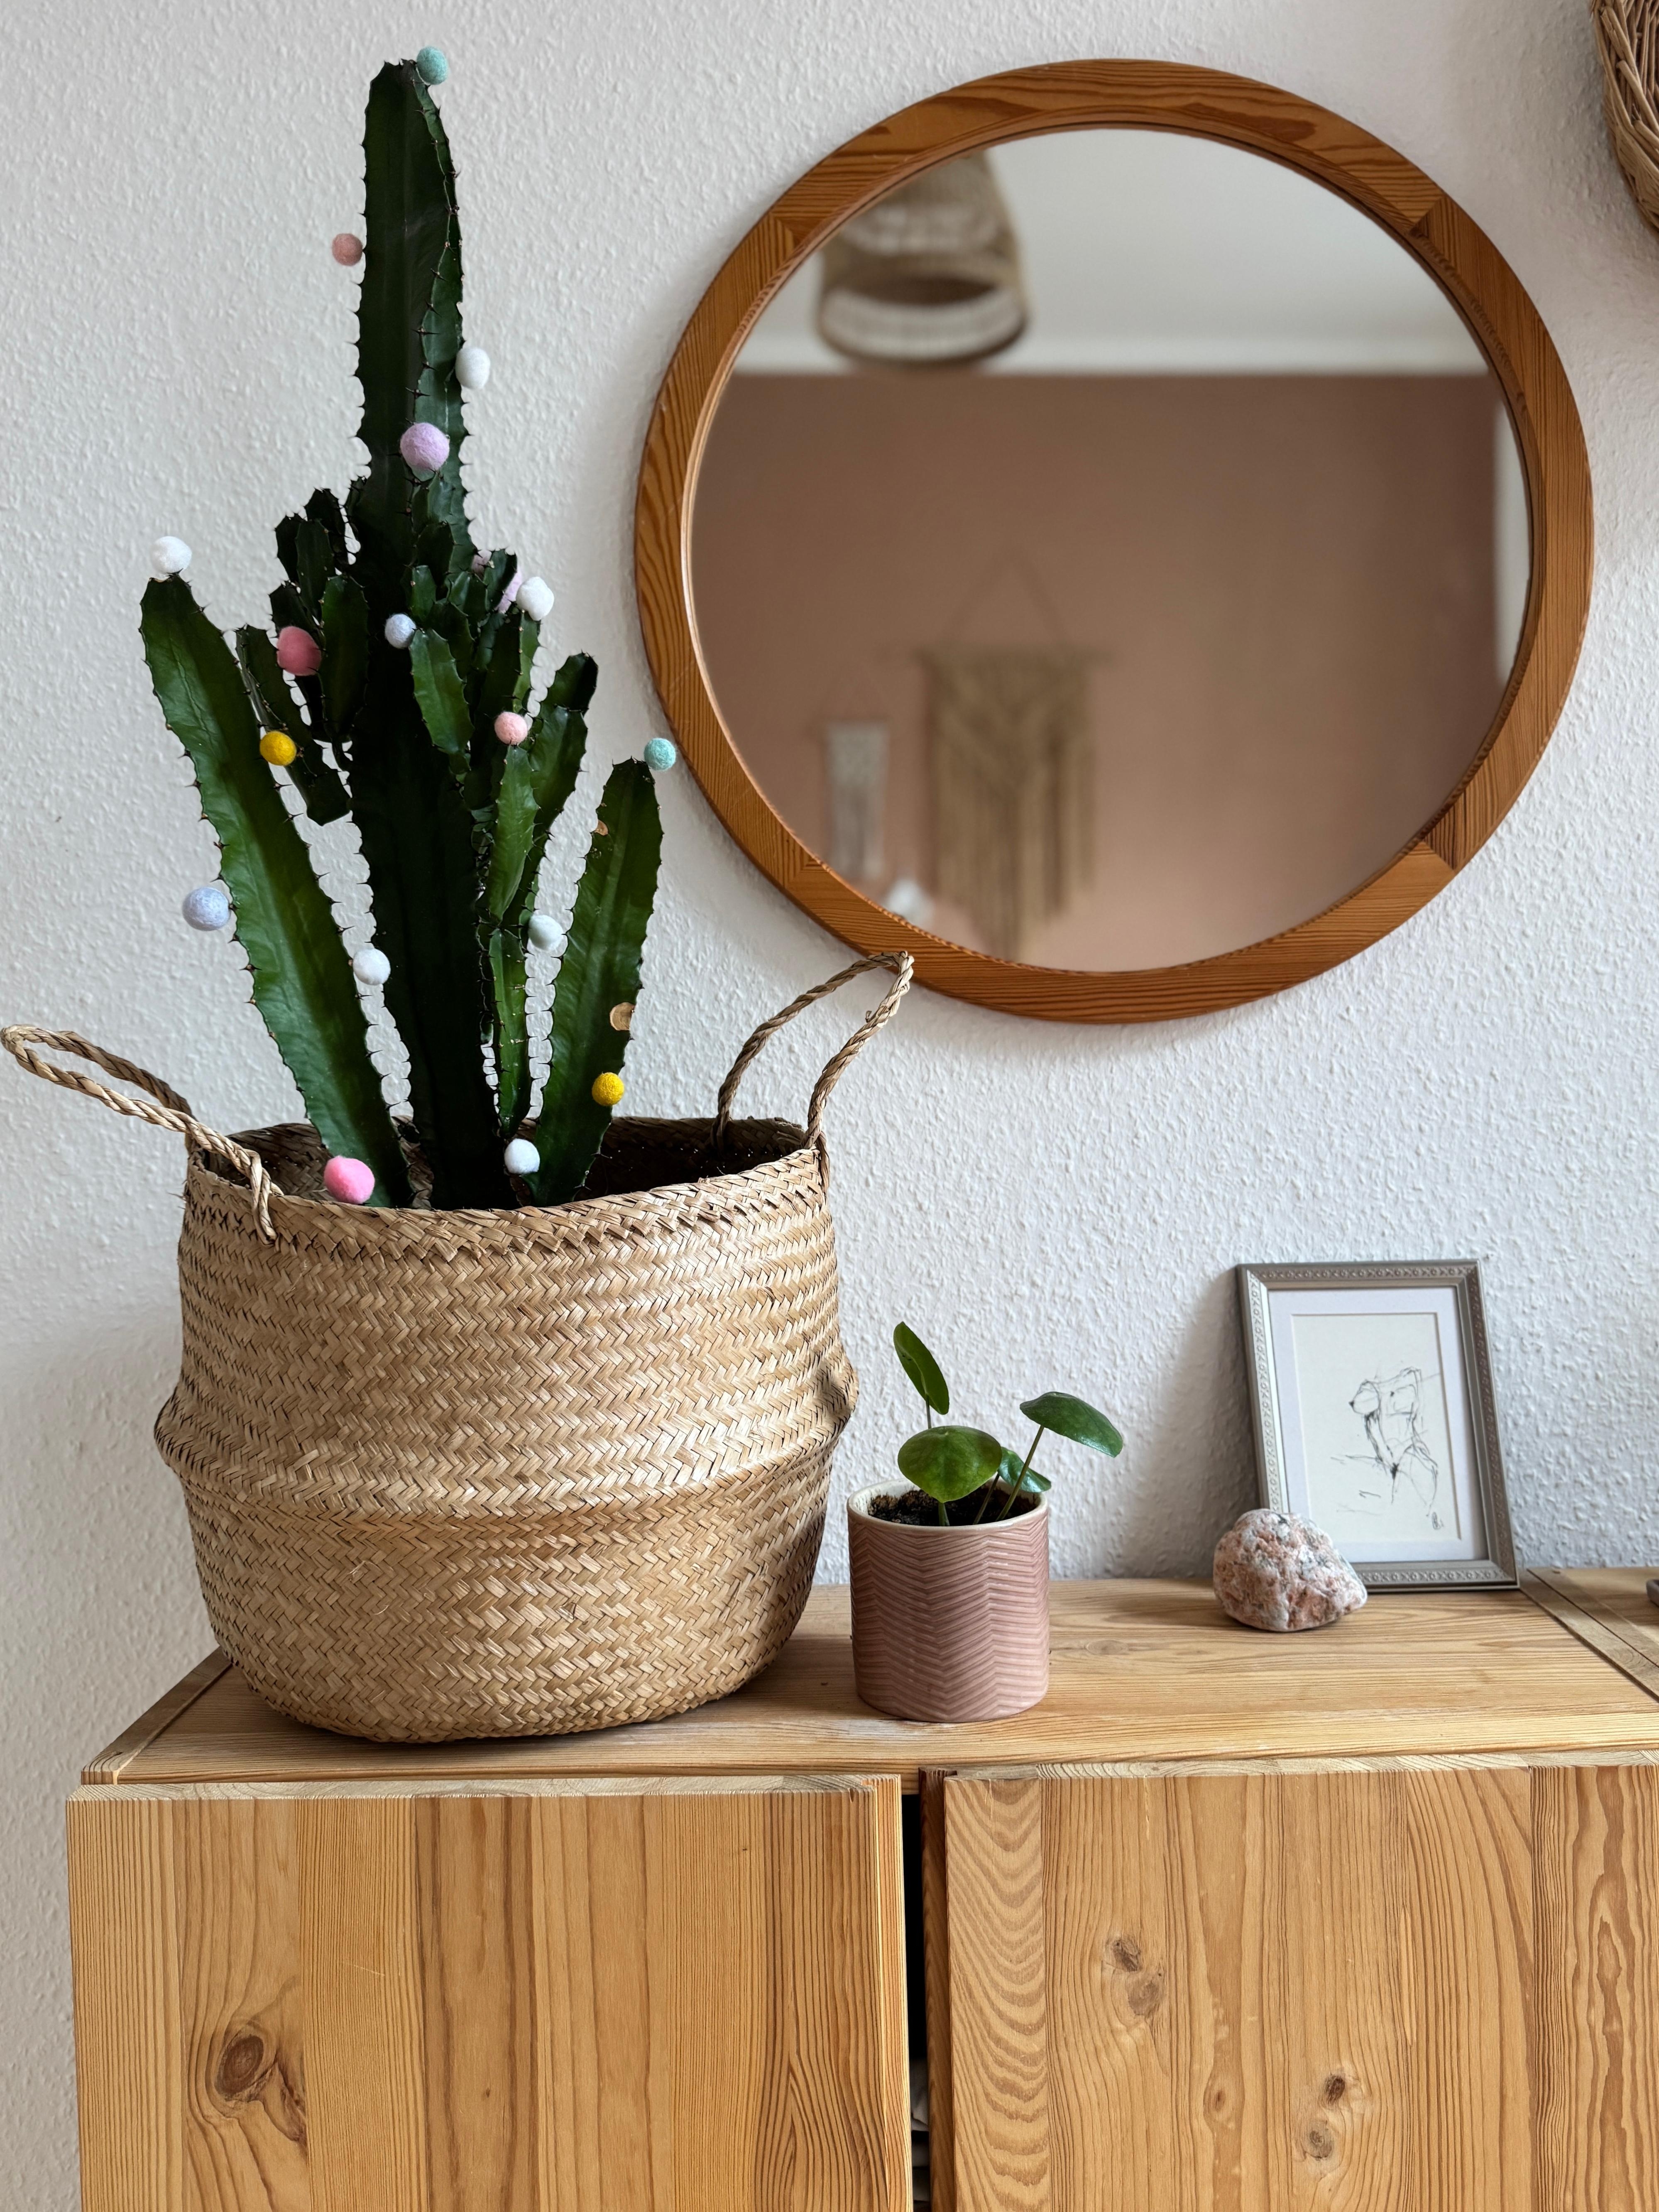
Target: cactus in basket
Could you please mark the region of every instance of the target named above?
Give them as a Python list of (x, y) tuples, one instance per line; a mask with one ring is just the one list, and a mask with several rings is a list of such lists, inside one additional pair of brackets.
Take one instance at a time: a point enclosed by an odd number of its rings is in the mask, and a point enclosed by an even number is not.
[[(341, 502), (320, 489), (275, 533), (284, 580), (270, 595), (272, 626), (239, 629), (233, 647), (203, 612), (181, 574), (189, 549), (161, 539), (141, 616), (144, 649), (163, 715), (191, 759), (205, 816), (219, 840), (230, 908), (210, 887), (185, 902), (198, 927), (233, 921), (252, 970), (253, 995), (331, 1157), (327, 1187), (338, 1197), (395, 1206), (410, 1195), (404, 1144), (370, 1055), (358, 981), (378, 984), (409, 1055), (411, 1124), (440, 1208), (561, 1203), (580, 1191), (614, 1107), (657, 875), (661, 833), (651, 769), (673, 763), (665, 739), (613, 769), (605, 785), (556, 974), (534, 1139), (521, 1133), (532, 1102), (527, 954), (558, 934), (536, 906), (539, 869), (550, 832), (577, 783), (597, 671), (585, 653), (566, 659), (529, 712), (539, 635), (552, 596), (507, 553), (475, 551), (460, 473), (464, 388), (482, 388), (489, 361), (462, 338), (460, 239), (449, 143), (429, 89), (447, 70), (431, 49), (381, 70), (369, 90), (365, 132), (367, 240), (337, 239), (336, 259), (362, 265), (358, 356), (368, 469)], [(367, 866), (375, 945), (350, 960), (295, 815), (319, 827), (350, 815)]]

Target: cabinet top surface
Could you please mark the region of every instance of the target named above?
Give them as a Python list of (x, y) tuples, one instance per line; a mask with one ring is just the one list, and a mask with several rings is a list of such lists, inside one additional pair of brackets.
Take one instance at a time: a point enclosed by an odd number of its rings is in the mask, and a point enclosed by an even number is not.
[(1206, 1583), (1165, 1580), (1056, 1583), (1053, 1588), (1052, 1686), (1041, 1705), (1012, 1720), (951, 1726), (890, 1720), (861, 1704), (854, 1691), (846, 1589), (815, 1589), (796, 1633), (772, 1668), (738, 1694), (675, 1719), (580, 1735), (418, 1746), (372, 1744), (302, 1726), (269, 1708), (222, 1657), (206, 1662), (86, 1770), (87, 1783), (157, 1785), (273, 1784), (365, 1784), (765, 1775), (896, 1774), (911, 1786), (919, 1770), (1007, 1765), (1570, 1755), (1620, 1751), (1659, 1757), (1659, 1615), (1644, 1597), (1644, 1570), (1553, 1572), (1522, 1592), (1383, 1595), (1328, 1631), (1277, 1637), (1246, 1630), (1223, 1615)]

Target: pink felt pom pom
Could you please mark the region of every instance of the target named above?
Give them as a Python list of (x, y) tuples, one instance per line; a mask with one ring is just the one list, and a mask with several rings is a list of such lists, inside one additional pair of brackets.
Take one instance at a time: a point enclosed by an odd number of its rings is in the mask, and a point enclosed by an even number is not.
[(407, 465), (412, 469), (430, 472), (441, 469), (450, 455), (450, 441), (446, 434), (435, 425), (426, 422), (415, 422), (404, 433), (399, 441), (399, 451)]
[(325, 1187), (330, 1196), (343, 1203), (358, 1205), (364, 1203), (373, 1193), (375, 1179), (372, 1170), (365, 1162), (349, 1157), (337, 1156), (327, 1160), (323, 1176)]
[(503, 744), (515, 747), (525, 743), (529, 734), (530, 726), (526, 717), (519, 714), (508, 711), (498, 714), (494, 722), (495, 734)]
[(342, 233), (335, 235), (331, 243), (331, 252), (336, 262), (343, 266), (354, 266), (362, 261), (364, 252), (363, 241), (354, 234)]
[(304, 629), (296, 625), (287, 625), (279, 629), (276, 642), (276, 656), (279, 666), (286, 672), (299, 677), (308, 677), (315, 674), (320, 667), (322, 653), (317, 641)]

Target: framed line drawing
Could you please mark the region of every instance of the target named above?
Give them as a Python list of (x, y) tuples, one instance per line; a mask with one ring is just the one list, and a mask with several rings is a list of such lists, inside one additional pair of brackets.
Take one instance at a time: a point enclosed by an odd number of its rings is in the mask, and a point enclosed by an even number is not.
[(1328, 1534), (1370, 1590), (1516, 1587), (1518, 1579), (1495, 1411), (1478, 1262), (1449, 1261), (1294, 1266), (1242, 1265), (1237, 1269), (1262, 1503), (1309, 1519)]

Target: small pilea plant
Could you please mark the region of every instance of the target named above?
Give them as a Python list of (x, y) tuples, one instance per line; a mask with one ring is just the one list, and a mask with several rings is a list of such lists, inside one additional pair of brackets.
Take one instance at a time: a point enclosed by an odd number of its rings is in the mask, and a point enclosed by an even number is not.
[[(204, 813), (222, 847), (223, 886), (203, 885), (185, 901), (185, 921), (204, 932), (232, 927), (248, 958), (253, 996), (330, 1156), (325, 1186), (337, 1199), (381, 1206), (410, 1202), (405, 1139), (419, 1145), (439, 1209), (559, 1205), (580, 1192), (624, 1086), (620, 1074), (657, 881), (661, 830), (652, 772), (673, 765), (675, 748), (660, 737), (609, 774), (566, 932), (537, 906), (548, 837), (579, 781), (598, 670), (585, 653), (568, 655), (530, 702), (550, 591), (506, 551), (474, 545), (462, 478), (464, 397), (488, 381), (488, 356), (463, 340), (461, 240), (451, 149), (429, 88), (448, 76), (444, 57), (431, 48), (382, 69), (369, 88), (365, 131), (366, 235), (336, 238), (334, 259), (362, 269), (357, 365), (368, 466), (343, 501), (322, 489), (275, 532), (284, 579), (270, 595), (271, 623), (242, 626), (229, 644), (183, 580), (191, 549), (177, 538), (158, 539), (141, 619), (144, 649), (164, 717), (191, 758)], [(353, 817), (372, 901), (374, 944), (349, 958), (301, 814), (313, 828)], [(372, 1057), (359, 981), (377, 988), (409, 1057), (410, 1119), (394, 1120)], [(562, 945), (550, 1012), (527, 990), (528, 953)], [(545, 1065), (533, 1139), (526, 1131), (538, 1053)]]
[(1035, 1434), (1023, 1458), (987, 1431), (945, 1421), (951, 1408), (950, 1391), (936, 1358), (910, 1328), (900, 1322), (892, 1339), (902, 1368), (925, 1404), (927, 1426), (905, 1441), (897, 1453), (898, 1469), (916, 1489), (934, 1501), (940, 1525), (962, 1525), (1006, 1518), (1022, 1500), (1035, 1501), (1051, 1484), (1032, 1464), (1043, 1435), (1052, 1433), (1114, 1457), (1123, 1449), (1123, 1437), (1108, 1417), (1082, 1399), (1062, 1391), (1048, 1391), (1022, 1402), (1020, 1410), (1035, 1425)]

